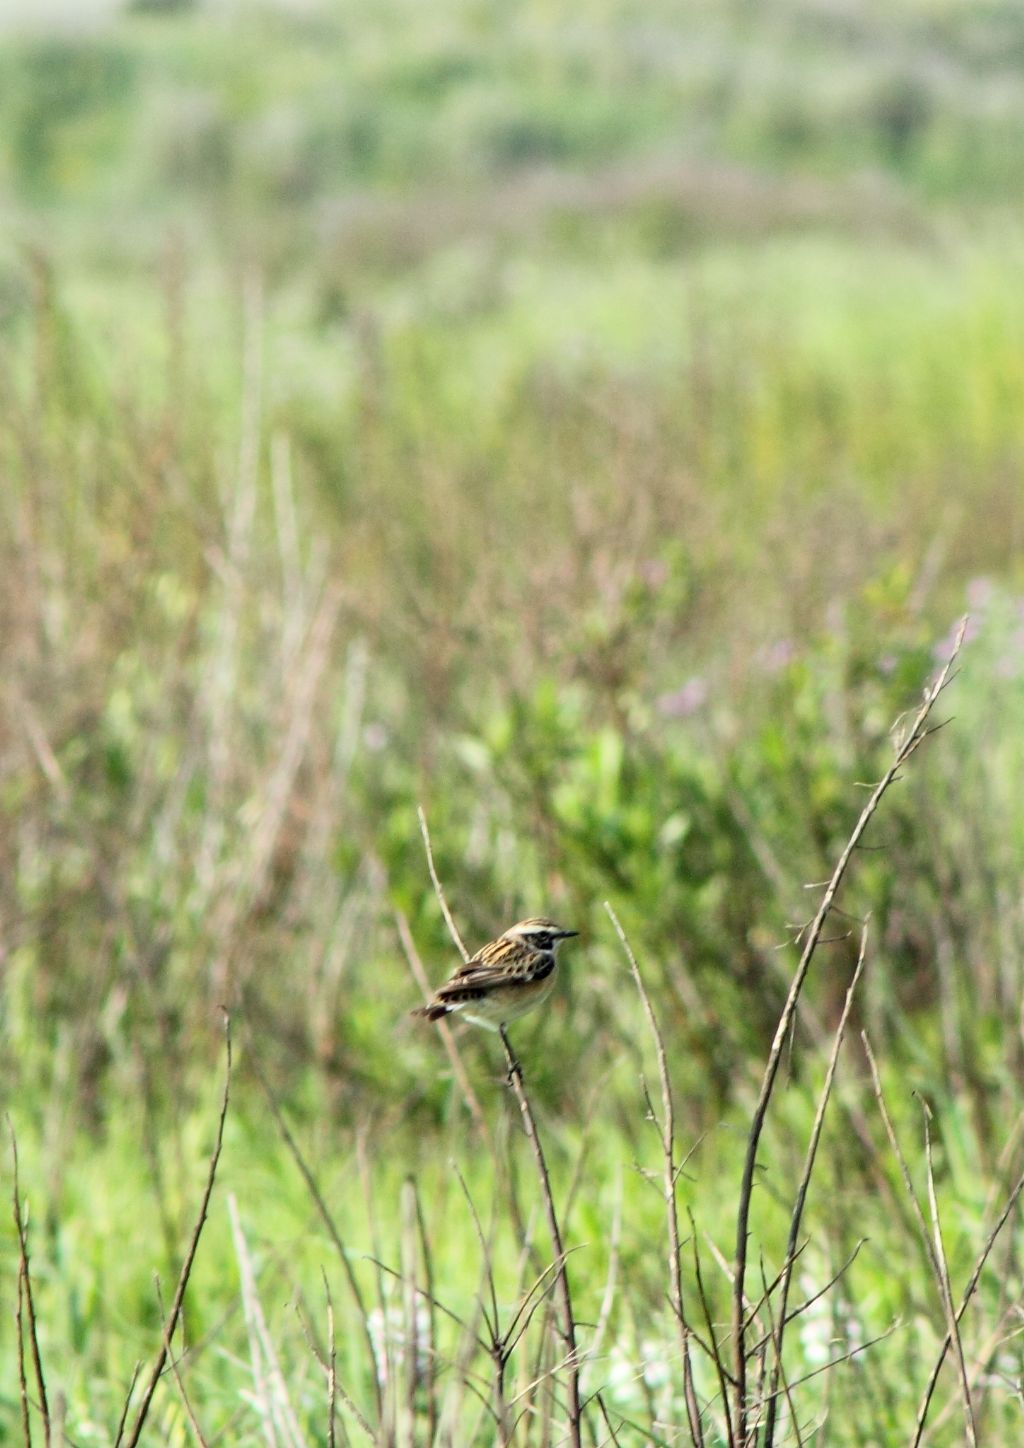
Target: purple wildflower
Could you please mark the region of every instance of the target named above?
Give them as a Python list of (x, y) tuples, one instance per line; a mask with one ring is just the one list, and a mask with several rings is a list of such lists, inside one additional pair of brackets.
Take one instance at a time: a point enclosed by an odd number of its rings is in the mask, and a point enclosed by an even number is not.
[(992, 601), (995, 591), (995, 586), (992, 580), (985, 576), (977, 576), (968, 582), (966, 592), (968, 606), (971, 611), (984, 610)]
[(759, 666), (767, 673), (778, 673), (791, 664), (796, 656), (796, 649), (791, 639), (782, 638), (764, 646), (757, 651), (756, 660)]
[(659, 697), (657, 701), (657, 707), (660, 713), (670, 718), (686, 718), (697, 712), (707, 701), (709, 691), (706, 680), (699, 676), (692, 676), (679, 689)]

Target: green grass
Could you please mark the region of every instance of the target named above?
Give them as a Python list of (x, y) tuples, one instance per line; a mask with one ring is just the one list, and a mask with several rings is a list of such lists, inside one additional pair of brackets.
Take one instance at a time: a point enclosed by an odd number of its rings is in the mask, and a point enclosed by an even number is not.
[[(687, 1442), (679, 1336), (666, 1295), (668, 1249), (643, 1083), (657, 1078), (649, 1034), (603, 901), (611, 900), (637, 952), (667, 1042), (684, 1170), (677, 1199), (726, 1355), (737, 1198), (751, 1109), (796, 957), (793, 941), (891, 750), (890, 725), (917, 704), (961, 612), (973, 618), (945, 729), (914, 758), (858, 854), (815, 964), (758, 1156), (748, 1288), (778, 1272), (825, 1059), (856, 953), (856, 920), (871, 913), (867, 962), (808, 1199), (793, 1300), (814, 1294), (859, 1249), (834, 1288), (789, 1327), (784, 1358), (790, 1382), (880, 1335), (884, 1340), (792, 1390), (805, 1441), (906, 1443), (945, 1328), (941, 1301), (878, 1115), (858, 1031), (867, 1030), (919, 1196), (926, 1200), (922, 1102), (932, 1109), (936, 1195), (956, 1300), (1020, 1166), (1022, 753), (1024, 344), (1020, 226), (1003, 209), (1020, 178), (1019, 24), (1014, 7), (915, 4), (838, 14), (815, 5), (411, 6), (403, 2), (334, 13), (141, 8), (85, 34), (4, 31), (0, 56), (0, 583), (1, 1087), (19, 1143), (39, 1337), (52, 1413), (72, 1443), (111, 1443), (134, 1364), (155, 1360), (162, 1316), (199, 1206), (222, 1073), (221, 1006), (231, 1009), (237, 1057), (223, 1159), (186, 1299), (181, 1377), (207, 1442), (327, 1442), (326, 1386), (294, 1305), (323, 1351), (331, 1289), (341, 1383), (381, 1443), (427, 1443), (433, 1403), (439, 1444), (493, 1443), (488, 1356), (438, 1307), (436, 1377), (392, 1361), (381, 1407), (361, 1319), (396, 1339), (422, 1317), (372, 1259), (425, 1280), (408, 1183), (417, 1185), (437, 1301), (478, 1330), (489, 1259), (503, 1322), (550, 1258), (534, 1173), (494, 1040), (468, 1033), (459, 1046), (496, 1147), (470, 1120), (439, 1037), (407, 1017), (420, 994), (403, 955), (400, 915), (435, 982), (453, 963), (416, 820), (425, 807), (441, 875), (467, 941), (542, 909), (582, 929), (547, 1014), (514, 1030), (563, 1214), (587, 1392), (600, 1389), (621, 1443)], [(1014, 1212), (962, 1321), (980, 1441), (1010, 1441), (1018, 1430), (1020, 1228)], [(547, 1308), (536, 1313), (509, 1366), (508, 1394), (526, 1390), (517, 1448), (559, 1442), (565, 1420), (549, 1381), (558, 1343)], [(18, 1247), (9, 1212), (0, 1233), (0, 1436), (22, 1432), (14, 1328)], [(364, 1311), (254, 1076), (269, 1078), (345, 1245)], [(165, 1374), (146, 1430), (151, 1441), (194, 1441), (180, 1392)], [(933, 1444), (965, 1441), (955, 1374), (946, 1362), (930, 1417)], [(709, 1444), (726, 1441), (713, 1363), (693, 1351)], [(708, 1341), (689, 1241), (682, 1276), (692, 1322)], [(343, 1404), (337, 1442), (369, 1441)], [(458, 1173), (493, 1240), (483, 1252)], [(250, 1256), (266, 1329), (242, 1280)]]

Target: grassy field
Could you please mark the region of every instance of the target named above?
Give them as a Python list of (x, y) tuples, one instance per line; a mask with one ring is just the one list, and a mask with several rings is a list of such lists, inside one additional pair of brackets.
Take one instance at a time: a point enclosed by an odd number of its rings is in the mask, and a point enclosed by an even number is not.
[[(1024, 1168), (1024, 748), (1016, 722), (1024, 705), (1024, 235), (1010, 205), (1024, 177), (1024, 31), (1016, 5), (634, 4), (209, 6), (151, 1), (43, 27), (28, 16), (0, 31), (0, 1085), (11, 1125), (2, 1186), (13, 1205), (15, 1135), (28, 1270), (11, 1210), (0, 1228), (0, 1438), (14, 1442), (470, 1445), (852, 1445), (1007, 1443), (1021, 1435), (1021, 1173)], [(512, 1028), (565, 1248), (579, 1370), (566, 1360), (564, 1303), (537, 1164), (497, 1037), (429, 1028), (407, 1014), (457, 959), (426, 864), (421, 809), (454, 917), (471, 948), (521, 916), (547, 912), (578, 929), (549, 1009)], [(968, 614), (957, 672), (924, 726), (939, 724), (881, 800), (816, 941), (809, 927), (873, 783), (892, 765)], [(225, 1009), (234, 1049), (222, 1150), (194, 1262), (188, 1255), (210, 1170), (225, 1072)], [(184, 1260), (189, 1283), (151, 1403), (145, 1397)], [(807, 942), (814, 946), (790, 1030), (776, 1032)], [(778, 1068), (760, 1136), (751, 1140), (767, 1062)], [(629, 962), (632, 949), (665, 1047), (663, 1061)], [(739, 1295), (736, 1233), (749, 1207), (749, 1242)]]

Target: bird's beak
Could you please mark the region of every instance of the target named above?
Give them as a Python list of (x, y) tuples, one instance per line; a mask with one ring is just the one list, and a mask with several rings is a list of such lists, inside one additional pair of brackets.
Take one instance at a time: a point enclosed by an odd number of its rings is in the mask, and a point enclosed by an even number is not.
[(559, 939), (564, 939), (578, 936), (580, 932), (575, 930), (562, 930), (559, 935)]

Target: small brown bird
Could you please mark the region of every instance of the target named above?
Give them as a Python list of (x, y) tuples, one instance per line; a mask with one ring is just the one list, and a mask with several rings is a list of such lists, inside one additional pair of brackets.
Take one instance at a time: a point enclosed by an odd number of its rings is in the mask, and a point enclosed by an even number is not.
[(412, 1013), (434, 1021), (457, 1012), (467, 1020), (492, 1030), (501, 1031), (505, 1025), (546, 1000), (553, 989), (557, 972), (557, 949), (563, 940), (579, 935), (577, 931), (564, 928), (546, 918), (531, 918), (515, 924), (457, 969), (449, 980), (437, 990), (432, 1001)]

